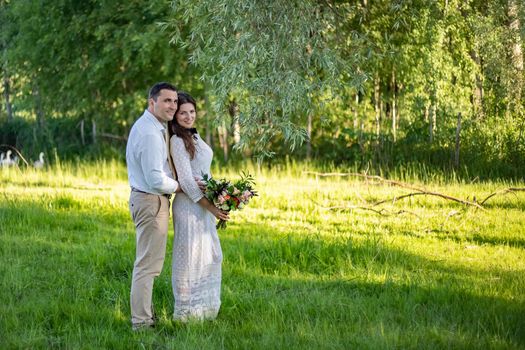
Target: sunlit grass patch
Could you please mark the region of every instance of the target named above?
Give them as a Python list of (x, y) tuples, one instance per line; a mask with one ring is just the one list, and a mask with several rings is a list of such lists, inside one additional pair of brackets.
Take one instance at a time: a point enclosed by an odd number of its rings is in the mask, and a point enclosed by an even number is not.
[[(302, 349), (307, 348), (520, 348), (525, 346), (525, 227), (525, 193), (496, 196), (482, 210), (432, 196), (416, 196), (381, 204), (382, 212), (366, 210), (374, 202), (403, 195), (407, 190), (350, 177), (323, 178), (304, 174), (305, 167), (296, 163), (280, 169), (266, 169), (253, 164), (246, 166), (256, 178), (259, 195), (244, 210), (232, 213), (228, 229), (219, 232), (224, 255), (222, 295), (223, 304), (218, 319), (212, 322), (183, 325), (171, 322), (173, 307), (170, 277), (171, 269), (171, 239), (169, 243), (163, 274), (155, 281), (154, 299), (160, 323), (152, 333), (132, 334), (129, 323), (129, 292), (134, 253), (135, 235), (128, 208), (129, 189), (123, 165), (113, 162), (92, 164), (64, 164), (39, 171), (28, 169), (0, 169), (0, 287), (7, 293), (0, 293), (0, 348), (250, 348), (257, 349), (280, 348)], [(468, 183), (440, 174), (418, 174), (411, 168), (395, 178), (463, 199), (483, 198), (501, 188), (524, 185), (517, 183)], [(235, 178), (234, 170), (216, 168), (213, 175)]]

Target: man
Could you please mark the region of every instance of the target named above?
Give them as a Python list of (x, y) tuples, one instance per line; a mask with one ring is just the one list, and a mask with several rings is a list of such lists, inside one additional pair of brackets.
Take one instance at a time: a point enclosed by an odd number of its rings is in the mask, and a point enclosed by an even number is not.
[(152, 304), (153, 279), (161, 273), (165, 255), (169, 217), (169, 196), (180, 189), (178, 182), (174, 179), (168, 163), (168, 151), (166, 146), (165, 133), (166, 123), (172, 120), (177, 108), (177, 92), (174, 85), (167, 83), (157, 83), (150, 90), (148, 100), (148, 107), (132, 127), (126, 147), (126, 160), (131, 191), (129, 203), (131, 215), (136, 228), (136, 258), (134, 264), (131, 289), (131, 319), (133, 330), (153, 327), (155, 322)]

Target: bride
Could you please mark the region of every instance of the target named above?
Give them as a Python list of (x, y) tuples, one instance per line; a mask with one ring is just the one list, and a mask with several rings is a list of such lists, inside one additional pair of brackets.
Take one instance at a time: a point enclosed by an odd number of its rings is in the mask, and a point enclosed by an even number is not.
[(175, 299), (174, 314), (174, 320), (186, 321), (195, 320), (213, 319), (217, 316), (220, 306), (221, 273), (222, 253), (220, 243), (215, 225), (217, 219), (229, 220), (228, 213), (217, 208), (205, 197), (195, 181), (195, 177), (202, 177), (202, 174), (209, 174), (213, 155), (213, 151), (201, 138), (193, 126), (196, 118), (196, 102), (188, 93), (178, 92), (178, 106), (173, 121), (169, 122), (168, 128), (170, 136), (170, 152), (176, 171), (178, 180), (183, 192), (176, 195), (172, 205), (174, 229), (173, 259), (172, 266), (172, 286)]

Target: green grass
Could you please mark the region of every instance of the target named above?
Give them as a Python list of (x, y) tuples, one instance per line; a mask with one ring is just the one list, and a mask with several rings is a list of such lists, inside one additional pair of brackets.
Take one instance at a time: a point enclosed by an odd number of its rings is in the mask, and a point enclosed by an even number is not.
[[(249, 164), (248, 169), (256, 176), (259, 195), (244, 211), (234, 213), (227, 229), (220, 234), (224, 255), (221, 311), (216, 321), (184, 325), (170, 322), (173, 305), (170, 281), (171, 263), (171, 239), (162, 275), (155, 282), (154, 301), (161, 322), (153, 332), (133, 333), (130, 326), (129, 291), (134, 252), (135, 232), (127, 209), (128, 189), (125, 168), (117, 162), (98, 162), (87, 165), (59, 164), (43, 171), (10, 169), (0, 169), (0, 348), (137, 349), (425, 349), (433, 348), (508, 349), (525, 349), (525, 193), (493, 197), (483, 211), (434, 197), (414, 197), (383, 205), (391, 215), (382, 215), (366, 210), (327, 210), (322, 207), (338, 205), (366, 206), (366, 202), (393, 197), (408, 191), (349, 177), (323, 178), (304, 174), (302, 163), (269, 169)], [(413, 168), (395, 171), (396, 178), (461, 198), (483, 198), (495, 190), (511, 186), (524, 187), (524, 183), (484, 182), (462, 180), (453, 175), (422, 173)], [(235, 177), (235, 170), (215, 169), (215, 175)]]

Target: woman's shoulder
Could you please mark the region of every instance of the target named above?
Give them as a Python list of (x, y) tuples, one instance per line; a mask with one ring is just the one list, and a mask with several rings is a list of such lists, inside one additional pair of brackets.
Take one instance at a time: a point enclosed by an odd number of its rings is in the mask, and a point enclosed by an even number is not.
[(184, 144), (184, 140), (180, 137), (174, 134), (174, 135), (171, 136), (170, 141), (173, 144)]

